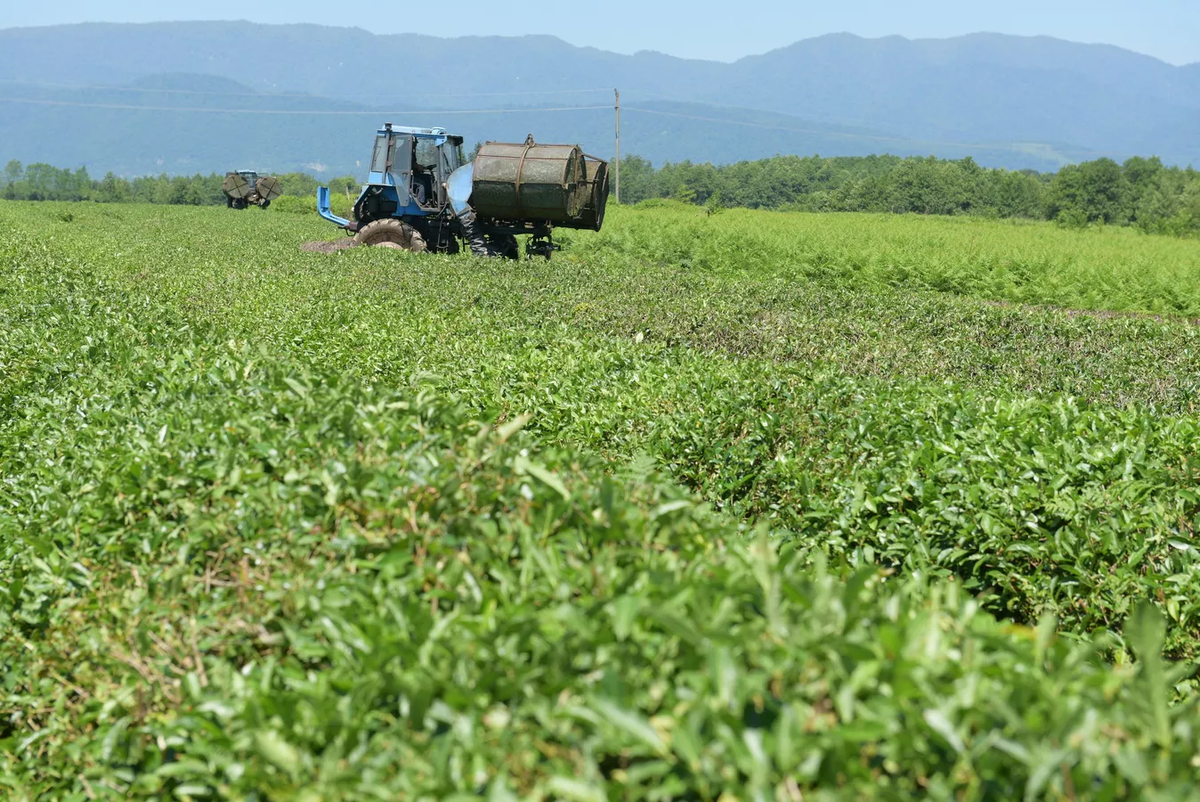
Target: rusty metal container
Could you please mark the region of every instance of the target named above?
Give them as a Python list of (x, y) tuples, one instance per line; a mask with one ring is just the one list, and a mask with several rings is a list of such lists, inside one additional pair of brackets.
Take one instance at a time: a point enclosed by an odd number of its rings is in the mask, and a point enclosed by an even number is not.
[(261, 199), (269, 201), (274, 200), (282, 195), (282, 191), (280, 182), (278, 178), (274, 176), (267, 176), (258, 178), (254, 188)]
[(585, 165), (585, 179), (588, 186), (587, 199), (580, 213), (577, 227), (599, 231), (602, 225), (609, 191), (607, 162), (584, 153)]
[(480, 147), (474, 162), (472, 205), (479, 216), (505, 220), (545, 220), (554, 223), (575, 223), (590, 197), (592, 188), (586, 180), (584, 155), (577, 145), (538, 145), (530, 135), (522, 144), (490, 142)]
[(236, 172), (227, 172), (222, 184), (223, 193), (232, 198), (239, 199), (245, 198), (255, 190), (255, 185), (244, 176)]

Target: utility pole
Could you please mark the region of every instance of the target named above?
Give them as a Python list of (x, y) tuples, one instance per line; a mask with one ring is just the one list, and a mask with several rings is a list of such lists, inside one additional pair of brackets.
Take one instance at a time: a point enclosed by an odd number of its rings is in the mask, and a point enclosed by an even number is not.
[(619, 90), (614, 89), (615, 99), (615, 157), (614, 161), (615, 185), (615, 197), (618, 204), (620, 203), (620, 174), (619, 170), (620, 158), (620, 101)]

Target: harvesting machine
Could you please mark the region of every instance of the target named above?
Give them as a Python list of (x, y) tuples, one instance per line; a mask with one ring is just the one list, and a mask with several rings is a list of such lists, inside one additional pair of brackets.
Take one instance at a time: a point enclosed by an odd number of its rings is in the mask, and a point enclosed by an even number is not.
[(323, 218), (339, 226), (360, 245), (375, 245), (409, 250), (454, 253), (460, 251), (460, 240), (473, 254), (519, 259), (518, 235), (528, 235), (526, 255), (548, 257), (559, 248), (552, 237), (554, 228), (601, 230), (608, 193), (607, 162), (584, 153), (577, 145), (537, 144), (530, 135), (524, 143), (489, 142), (481, 146), (472, 162), (463, 153), (463, 137), (449, 134), (442, 128), (400, 127), (387, 123), (376, 132), (369, 177), (352, 208), (353, 221), (331, 213), (329, 187), (318, 188), (318, 212)]
[(227, 172), (221, 188), (227, 197), (227, 208), (244, 209), (253, 203), (265, 209), (269, 206), (271, 201), (279, 197), (282, 192), (279, 179), (273, 176), (259, 177), (254, 170), (240, 170), (242, 171)]

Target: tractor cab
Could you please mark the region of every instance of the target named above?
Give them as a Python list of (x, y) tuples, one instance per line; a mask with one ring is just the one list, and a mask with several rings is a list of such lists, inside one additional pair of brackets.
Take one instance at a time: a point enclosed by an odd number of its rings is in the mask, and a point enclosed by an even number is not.
[(421, 217), (438, 214), (447, 206), (446, 182), (453, 171), (465, 163), (461, 137), (448, 135), (442, 128), (417, 128), (399, 127), (388, 123), (376, 134), (367, 184), (355, 205), (355, 217), (360, 226), (374, 220), (410, 216)]

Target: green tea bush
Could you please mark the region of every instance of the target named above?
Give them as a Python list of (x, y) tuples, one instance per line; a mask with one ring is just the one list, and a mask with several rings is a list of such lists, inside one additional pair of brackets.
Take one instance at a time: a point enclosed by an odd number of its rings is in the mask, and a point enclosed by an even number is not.
[(272, 201), (269, 209), (277, 212), (291, 214), (316, 214), (316, 203), (314, 198), (291, 196), (285, 195)]
[(1141, 599), (1157, 599), (1169, 614), (1171, 653), (1194, 658), (1200, 641), (1199, 557), (1193, 536), (1200, 519), (1200, 467), (1194, 450), (1200, 431), (1195, 418), (1165, 419), (1143, 411), (1088, 408), (1068, 399), (1010, 401), (983, 398), (956, 390), (829, 380), (774, 385), (763, 381), (738, 381), (707, 395), (704, 407), (679, 416), (655, 432), (655, 450), (676, 477), (745, 516), (771, 518), (811, 546), (864, 563), (899, 568), (910, 575), (953, 574), (990, 609), (1015, 620), (1032, 621), (1049, 610), (1078, 634), (1117, 626)]
[(1143, 236), (1129, 230), (1079, 232), (1027, 221), (993, 221), (980, 219), (910, 218), (880, 215), (775, 213), (737, 209), (709, 218), (696, 208), (646, 200), (653, 212), (632, 214), (621, 224), (606, 227), (595, 238), (599, 247), (624, 257), (722, 272), (773, 273), (792, 280), (836, 286), (927, 290), (989, 300), (1093, 310), (1114, 310), (1200, 316), (1200, 276), (1194, 268), (1200, 255), (1200, 241)]
[[(574, 236), (553, 263), (498, 263), (369, 249), (304, 255), (298, 243), (333, 231), (312, 217), (127, 207), (128, 220), (82, 209), (69, 224), (0, 204), (0, 650), (0, 784), (11, 798), (396, 798), (693, 799), (744, 798), (1185, 799), (1200, 777), (1192, 664), (1162, 659), (1195, 654), (1195, 416), (1187, 405), (1193, 336), (1185, 323), (1075, 318), (905, 291), (807, 284), (731, 261), (725, 268), (654, 265), (623, 251), (651, 212), (618, 210), (600, 237)], [(1092, 391), (1092, 401), (1054, 392), (1069, 381)], [(895, 351), (872, 328), (909, 333)], [(1096, 359), (1065, 365), (1078, 347), (1095, 350)], [(949, 360), (945, 340), (971, 345)], [(1119, 405), (1100, 386), (1120, 386)]]

